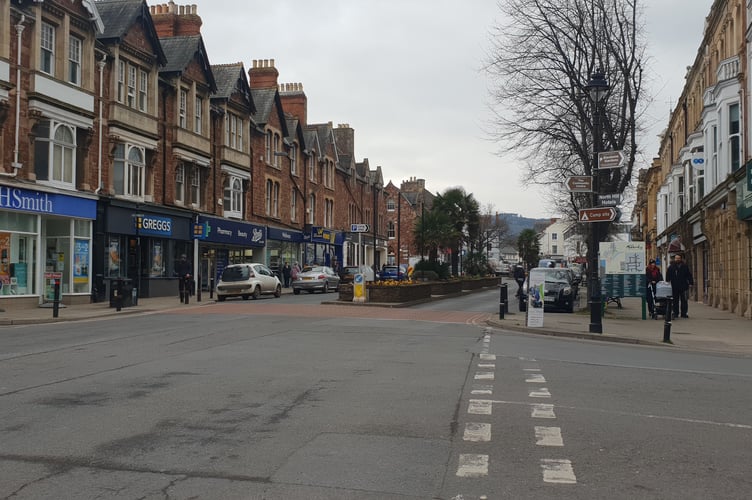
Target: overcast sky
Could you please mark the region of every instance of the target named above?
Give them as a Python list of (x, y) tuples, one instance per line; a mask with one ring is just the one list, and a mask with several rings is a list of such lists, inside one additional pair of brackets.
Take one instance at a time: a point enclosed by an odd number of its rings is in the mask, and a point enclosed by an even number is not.
[[(308, 98), (308, 123), (346, 123), (355, 129), (355, 154), (358, 161), (368, 158), (371, 168), (381, 165), (385, 181), (397, 184), (411, 177), (425, 178), (428, 189), (435, 193), (461, 185), (485, 207), (490, 203), (497, 212), (515, 212), (527, 217), (552, 217), (542, 189), (523, 187), (515, 160), (496, 156), (497, 146), (488, 140), (488, 82), (481, 68), (489, 47), (489, 29), (501, 16), (495, 0), (319, 0), (315, 2), (300, 0), (188, 0), (184, 4), (195, 3), (203, 21), (202, 32), (211, 64), (242, 62), (248, 70), (254, 59), (274, 59), (280, 83), (301, 82)], [(656, 136), (666, 125), (670, 109), (681, 94), (686, 67), (693, 63), (701, 40), (703, 25), (713, 0), (644, 0), (652, 81), (649, 90), (656, 97), (646, 124), (651, 127), (642, 144), (647, 154), (636, 168), (647, 167), (659, 149)]]

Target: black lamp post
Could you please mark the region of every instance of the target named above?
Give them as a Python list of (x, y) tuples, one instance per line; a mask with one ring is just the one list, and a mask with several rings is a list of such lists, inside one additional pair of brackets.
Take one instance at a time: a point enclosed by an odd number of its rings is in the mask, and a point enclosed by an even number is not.
[[(601, 149), (601, 103), (610, 87), (602, 70), (598, 69), (592, 76), (586, 87), (591, 100), (593, 113), (593, 160), (592, 165), (593, 189), (591, 206), (596, 208), (599, 189), (599, 153)], [(599, 231), (601, 222), (590, 222), (590, 259), (589, 263), (590, 283), (590, 316), (589, 333), (602, 333), (602, 310), (601, 293), (599, 279)]]

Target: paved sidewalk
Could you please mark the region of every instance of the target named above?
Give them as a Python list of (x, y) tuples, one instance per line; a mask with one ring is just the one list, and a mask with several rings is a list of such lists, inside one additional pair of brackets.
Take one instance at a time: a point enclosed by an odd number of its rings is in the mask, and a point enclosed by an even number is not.
[(732, 354), (752, 358), (752, 321), (740, 317), (734, 314), (694, 302), (689, 303), (689, 319), (673, 319), (669, 336), (674, 345), (663, 344), (665, 322), (663, 318), (642, 320), (642, 301), (638, 298), (621, 298), (623, 308), (619, 309), (613, 304), (609, 304), (602, 321), (602, 334), (589, 334), (590, 314), (583, 300), (582, 306), (586, 308), (573, 314), (550, 312), (544, 313), (544, 326), (540, 328), (528, 328), (525, 324), (525, 312), (518, 312), (517, 301), (510, 303), (510, 314), (506, 314), (502, 321), (497, 313), (494, 318), (488, 321), (489, 325), (502, 329), (540, 334), (649, 345), (660, 345), (669, 348), (687, 349)]
[[(525, 313), (518, 312), (516, 300), (510, 303), (510, 311), (503, 320), (499, 318), (498, 313), (490, 315), (487, 324), (500, 329), (537, 334), (647, 345), (658, 345), (677, 349), (724, 353), (752, 358), (752, 321), (699, 303), (689, 303), (689, 319), (673, 320), (671, 328), (672, 345), (663, 344), (664, 318), (642, 320), (642, 309), (641, 300), (637, 298), (622, 299), (622, 310), (610, 304), (602, 320), (603, 334), (589, 334), (590, 312), (586, 309), (573, 314), (545, 312), (543, 328), (528, 328), (525, 324)], [(0, 325), (38, 324), (90, 319), (101, 317), (212, 306), (217, 303), (204, 292), (200, 303), (192, 296), (189, 304), (182, 304), (177, 297), (165, 297), (140, 299), (137, 306), (122, 308), (120, 312), (110, 307), (108, 302), (68, 306), (59, 309), (58, 318), (54, 318), (52, 308), (39, 307), (14, 310), (6, 305), (6, 310), (0, 313)], [(283, 294), (291, 294), (293, 289), (283, 289)], [(394, 307), (394, 304), (381, 304), (385, 307)], [(336, 300), (334, 294), (330, 294), (332, 301)], [(380, 304), (367, 304), (374, 307)]]

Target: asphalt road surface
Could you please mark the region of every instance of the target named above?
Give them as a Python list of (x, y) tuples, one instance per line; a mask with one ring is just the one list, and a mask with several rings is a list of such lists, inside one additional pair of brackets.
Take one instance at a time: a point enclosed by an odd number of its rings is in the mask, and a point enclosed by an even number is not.
[(752, 363), (745, 359), (507, 333), (484, 326), (483, 317), (498, 311), (498, 292), (487, 292), (407, 309), (320, 305), (335, 296), (318, 294), (225, 303), (173, 312), (50, 325), (0, 328), (0, 498), (31, 499), (145, 498), (270, 499), (691, 498), (752, 498), (752, 389)]

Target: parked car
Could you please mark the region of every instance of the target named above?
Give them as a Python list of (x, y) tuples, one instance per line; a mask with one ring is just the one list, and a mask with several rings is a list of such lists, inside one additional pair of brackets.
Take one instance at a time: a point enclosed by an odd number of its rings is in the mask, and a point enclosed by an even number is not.
[(331, 290), (337, 291), (341, 280), (338, 274), (336, 274), (332, 268), (328, 266), (307, 266), (298, 274), (298, 278), (292, 282), (293, 293), (296, 295), (300, 294), (301, 290), (306, 290), (309, 294), (317, 290), (321, 290), (323, 294)]
[(538, 267), (531, 270), (528, 274), (520, 296), (519, 310), (524, 312), (527, 308), (529, 285), (532, 279), (533, 283), (544, 283), (544, 293), (541, 302), (545, 310), (563, 310), (570, 313), (574, 312), (574, 306), (578, 291), (579, 282), (575, 278), (575, 273), (567, 268), (554, 268)]
[(405, 279), (406, 275), (406, 270), (403, 266), (391, 265), (383, 266), (379, 274), (379, 280), (400, 280)]
[(280, 298), (282, 291), (281, 282), (268, 267), (259, 263), (245, 263), (243, 264), (233, 264), (225, 267), (216, 287), (217, 300), (222, 303), (226, 298), (239, 296), (246, 301), (250, 296), (257, 300), (261, 294), (270, 294)]
[(363, 274), (365, 281), (374, 281), (374, 273), (373, 269), (368, 266), (364, 265), (357, 265), (355, 266), (347, 266), (343, 267), (339, 274), (341, 280), (340, 283), (349, 283), (353, 282), (355, 274)]

